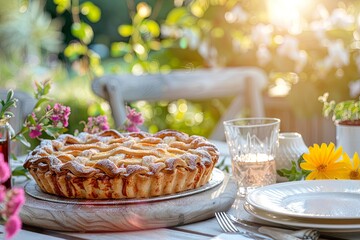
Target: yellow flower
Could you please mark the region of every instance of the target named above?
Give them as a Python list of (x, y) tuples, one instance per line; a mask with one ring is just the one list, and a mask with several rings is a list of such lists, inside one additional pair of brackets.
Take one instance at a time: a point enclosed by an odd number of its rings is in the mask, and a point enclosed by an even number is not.
[(346, 178), (349, 179), (356, 180), (360, 180), (360, 162), (359, 157), (357, 152), (354, 153), (352, 161), (346, 153), (343, 154), (343, 160), (345, 164), (346, 174)]
[(324, 142), (320, 148), (318, 144), (314, 144), (313, 147), (309, 147), (309, 152), (303, 155), (305, 162), (301, 163), (300, 166), (302, 169), (310, 171), (310, 172), (306, 178), (306, 180), (325, 179), (342, 179), (346, 178), (345, 171), (345, 165), (346, 165), (344, 161), (338, 161), (342, 153), (342, 146), (335, 150), (335, 146), (332, 142), (327, 146)]

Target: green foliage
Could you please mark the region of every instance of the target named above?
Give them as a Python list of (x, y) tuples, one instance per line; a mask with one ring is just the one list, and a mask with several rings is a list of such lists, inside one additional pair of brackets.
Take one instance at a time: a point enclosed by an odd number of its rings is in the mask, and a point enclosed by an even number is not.
[(29, 141), (28, 137), (25, 137), (25, 134), (29, 132), (29, 126), (34, 126), (40, 123), (43, 124), (43, 128), (45, 128), (45, 132), (50, 136), (54, 138), (56, 131), (61, 134), (67, 130), (61, 126), (57, 127), (45, 126), (49, 123), (45, 116), (46, 115), (42, 116), (37, 120), (36, 114), (44, 112), (43, 106), (51, 101), (51, 99), (48, 95), (50, 91), (51, 87), (50, 81), (45, 81), (41, 83), (36, 80), (34, 84), (35, 86), (35, 92), (34, 94), (36, 101), (35, 105), (32, 110), (32, 114), (30, 114), (26, 117), (25, 122), (20, 130), (12, 135), (11, 139), (15, 141), (19, 141), (20, 142), (27, 147), (31, 147), (31, 140)]
[[(359, 3), (336, 1), (321, 2), (327, 9), (328, 17), (314, 18), (313, 10), (319, 1), (308, 2), (308, 11), (302, 11), (300, 22), (304, 24), (301, 29), (293, 29), (285, 24), (292, 19), (277, 24), (273, 22), (269, 13), (267, 1), (261, 0), (248, 1), (242, 0), (221, 1), (205, 0), (180, 1), (118, 1), (110, 3), (106, 1), (53, 0), (56, 9), (53, 20), (44, 12), (40, 1), (30, 1), (29, 5), (20, 6), (12, 1), (0, 0), (3, 7), (0, 11), (0, 45), (4, 52), (0, 51), (0, 74), (7, 82), (6, 87), (15, 82), (21, 87), (30, 87), (29, 79), (40, 76), (59, 76), (53, 72), (53, 61), (46, 66), (48, 70), (44, 75), (44, 64), (62, 49), (68, 69), (75, 70), (76, 76), (72, 70), (58, 82), (63, 82), (60, 97), (73, 93), (74, 85), (83, 86), (83, 82), (78, 80), (77, 76), (85, 76), (89, 80), (106, 73), (122, 74), (123, 72), (137, 74), (167, 72), (173, 69), (190, 69), (202, 67), (241, 66), (260, 66), (269, 76), (269, 89), (276, 87), (279, 81), (284, 82), (290, 90), (287, 100), (299, 116), (309, 116), (319, 112), (322, 106), (315, 99), (325, 91), (329, 92), (337, 102), (348, 99), (348, 83), (359, 78), (355, 60), (358, 56), (356, 40), (358, 25), (357, 21), (345, 27), (335, 24), (329, 28), (318, 30), (309, 28), (313, 23), (330, 24), (330, 19), (333, 9), (343, 9), (347, 14), (356, 16)], [(200, 102), (187, 102), (188, 113), (175, 115), (169, 112), (169, 106), (162, 103), (150, 104), (153, 113), (146, 123), (149, 129), (176, 128), (191, 133), (208, 135), (214, 123), (227, 105), (227, 99)], [(327, 66), (331, 49), (331, 44), (339, 40), (348, 54), (349, 63)], [(83, 95), (71, 103), (73, 109), (77, 104), (83, 119), (92, 104), (88, 100), (103, 102), (92, 95)], [(258, 42), (265, 36), (254, 37), (253, 34), (259, 25), (271, 26), (268, 43)], [(295, 37), (297, 49), (279, 55), (279, 49), (288, 37)], [(94, 46), (99, 43), (108, 45), (111, 58), (103, 59), (96, 52)], [(192, 123), (187, 116), (198, 112), (203, 113), (203, 123)], [(67, 38), (65, 47), (61, 48), (62, 37), (60, 30), (62, 26), (70, 31), (72, 36)], [(265, 46), (271, 59), (266, 62), (260, 62), (266, 58), (257, 56)], [(105, 29), (104, 25), (114, 28), (104, 34), (99, 34), (99, 29)], [(29, 59), (34, 59), (42, 64), (31, 66)], [(116, 14), (104, 15), (112, 8), (116, 8)], [(300, 62), (300, 56), (306, 56), (306, 62)], [(61, 24), (60, 18), (68, 20), (65, 25)], [(78, 81), (69, 87), (68, 83)], [(144, 106), (143, 112), (149, 108)], [(30, 31), (20, 31), (25, 28)], [(247, 16), (241, 15), (244, 11)], [(105, 18), (110, 20), (104, 23)], [(288, 53), (295, 52), (293, 56)], [(39, 103), (48, 101), (44, 99)]]
[(13, 178), (15, 176), (23, 176), (27, 178), (27, 179), (31, 179), (30, 178), (27, 173), (29, 172), (24, 168), (25, 167), (19, 166), (17, 167), (16, 168), (12, 170), (12, 174)]
[(227, 173), (231, 172), (230, 171), (230, 166), (225, 163), (226, 157), (225, 157), (219, 162), (218, 163), (215, 167)]
[(304, 180), (306, 177), (310, 172), (311, 171), (307, 171), (300, 168), (300, 163), (304, 161), (303, 157), (301, 155), (300, 158), (296, 161), (291, 161), (292, 165), (290, 169), (281, 169), (277, 170), (277, 173), (279, 176), (287, 178), (289, 181), (293, 181)]
[(88, 1), (79, 4), (79, 1), (57, 0), (52, 0), (56, 6), (57, 13), (61, 14), (65, 14), (67, 12), (72, 15), (71, 34), (78, 40), (75, 42), (71, 42), (65, 47), (64, 51), (64, 55), (72, 62), (77, 63), (76, 66), (77, 66), (76, 71), (81, 74), (87, 73), (91, 79), (93, 75), (98, 76), (103, 74), (103, 69), (99, 55), (90, 49), (89, 46), (93, 41), (94, 36), (94, 32), (92, 26), (84, 21), (86, 19), (93, 23), (98, 22), (101, 18), (101, 9), (96, 5), (92, 2)]
[(31, 86), (33, 79), (37, 79), (41, 76), (51, 76), (53, 72), (59, 67), (54, 64), (54, 61), (50, 62), (49, 59), (54, 59), (54, 55), (58, 54), (62, 49), (63, 37), (61, 31), (62, 23), (57, 19), (52, 19), (50, 15), (44, 11), (42, 1), (14, 1), (0, 0), (1, 9), (0, 10), (0, 61), (0, 83), (2, 88), (13, 88), (15, 84), (18, 90), (28, 90)]
[(14, 94), (13, 90), (9, 90), (7, 94), (7, 96), (5, 100), (2, 100), (0, 101), (1, 105), (0, 116), (0, 120), (5, 119), (3, 118), (7, 119), (14, 116), (12, 112), (8, 111), (11, 107), (16, 107), (16, 104), (17, 100), (18, 99), (14, 98)]
[(352, 122), (359, 122), (360, 120), (360, 99), (358, 100), (348, 100), (336, 103), (334, 100), (328, 102), (328, 98), (329, 94), (325, 93), (323, 96), (319, 97), (319, 101), (323, 103), (323, 114), (326, 118), (331, 116), (333, 121), (342, 122), (347, 122), (348, 124)]

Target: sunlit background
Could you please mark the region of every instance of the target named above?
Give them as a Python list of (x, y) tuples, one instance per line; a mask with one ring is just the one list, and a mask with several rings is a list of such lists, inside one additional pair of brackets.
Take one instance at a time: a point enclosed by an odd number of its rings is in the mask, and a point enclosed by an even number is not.
[[(256, 66), (264, 69), (270, 79), (263, 95), (270, 98), (282, 98), (291, 105), (290, 109), (296, 117), (313, 117), (321, 114), (321, 106), (317, 99), (325, 92), (329, 92), (332, 99), (339, 100), (359, 97), (360, 42), (359, 3), (354, 1), (316, 0), (226, 0), (124, 1), (90, 1), (50, 0), (14, 1), (0, 0), (1, 5), (0, 14), (0, 80), (2, 88), (14, 88), (31, 93), (33, 80), (51, 79), (53, 83), (52, 95), (60, 101), (72, 107), (77, 114), (71, 116), (70, 132), (80, 127), (77, 123), (92, 115), (107, 114), (112, 122), (109, 105), (94, 95), (91, 89), (91, 82), (94, 77), (112, 73), (118, 74), (129, 73), (137, 75), (146, 73), (167, 72), (173, 69), (188, 69), (210, 67), (241, 66)], [(142, 112), (146, 118), (146, 128), (153, 132), (166, 128), (175, 128), (186, 132), (208, 136), (231, 99), (211, 99), (207, 101), (195, 102), (182, 99), (172, 102), (149, 103), (142, 101), (130, 104)], [(247, 115), (245, 109), (240, 114)]]

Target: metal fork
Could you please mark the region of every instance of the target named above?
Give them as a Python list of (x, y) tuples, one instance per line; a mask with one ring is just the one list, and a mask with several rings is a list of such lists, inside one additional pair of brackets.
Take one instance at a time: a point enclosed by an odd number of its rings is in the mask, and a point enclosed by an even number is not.
[(229, 233), (237, 233), (249, 238), (253, 239), (262, 240), (268, 240), (272, 239), (253, 232), (238, 229), (232, 222), (229, 218), (225, 212), (215, 212), (215, 216), (218, 223), (224, 232)]
[(235, 226), (232, 221), (225, 212), (218, 212), (214, 214), (220, 226), (225, 232), (232, 233), (239, 233), (244, 236), (249, 237), (253, 239), (270, 239), (293, 240), (299, 240), (304, 239), (313, 240), (317, 240), (319, 236), (318, 232), (311, 230), (307, 229), (305, 230), (297, 231), (298, 234), (294, 234), (294, 235), (280, 231), (278, 229), (270, 227), (261, 227), (256, 231), (262, 233), (260, 234), (253, 231), (242, 230), (242, 231)]
[[(308, 240), (318, 240), (320, 236), (320, 234), (317, 230), (313, 229), (304, 229), (300, 230), (288, 229), (284, 229), (278, 228), (264, 224), (260, 224), (237, 218), (234, 216), (230, 214), (228, 214), (229, 219), (233, 222), (243, 227), (253, 229), (257, 229), (257, 231), (263, 234), (268, 235), (276, 239), (280, 238), (275, 235), (282, 234), (290, 235), (293, 236), (289, 238), (291, 238), (296, 237), (297, 239)], [(288, 239), (288, 236), (284, 237), (279, 236), (283, 239), (286, 238)]]

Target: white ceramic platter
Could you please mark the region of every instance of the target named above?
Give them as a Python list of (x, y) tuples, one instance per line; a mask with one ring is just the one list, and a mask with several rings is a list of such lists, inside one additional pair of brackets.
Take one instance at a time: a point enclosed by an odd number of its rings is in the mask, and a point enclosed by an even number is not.
[(220, 169), (214, 168), (210, 179), (208, 183), (199, 188), (194, 189), (174, 194), (156, 197), (149, 198), (135, 199), (117, 199), (103, 200), (81, 199), (75, 199), (57, 196), (49, 194), (42, 192), (38, 185), (33, 181), (28, 182), (25, 187), (26, 193), (33, 197), (38, 199), (52, 202), (72, 204), (100, 205), (113, 204), (133, 204), (154, 202), (173, 199), (187, 196), (199, 193), (213, 188), (217, 186), (223, 182), (224, 178), (224, 174)]
[(254, 190), (247, 195), (246, 200), (250, 205), (267, 212), (287, 216), (300, 218), (335, 219), (360, 219), (360, 181), (352, 180), (315, 180), (311, 181), (304, 181), (288, 182), (270, 185), (260, 188)]
[(23, 224), (39, 227), (43, 229), (47, 229), (63, 231), (89, 232), (131, 231), (157, 228), (179, 226), (203, 220), (214, 217), (214, 212), (227, 211), (234, 202), (236, 195), (237, 184), (229, 175), (225, 174), (223, 181), (217, 186), (204, 191), (186, 196), (160, 201), (156, 201), (143, 203), (123, 204), (109, 204), (105, 201), (101, 204), (80, 204), (69, 202), (62, 202), (62, 203), (39, 199), (26, 194), (26, 201), (21, 210), (20, 214)]
[(307, 228), (316, 229), (322, 232), (360, 232), (360, 220), (351, 220), (317, 219), (293, 218), (294, 217), (285, 216), (267, 212), (252, 206), (246, 202), (244, 204), (244, 208), (248, 213), (257, 218), (273, 223), (284, 225), (288, 227), (290, 226), (296, 228)]

